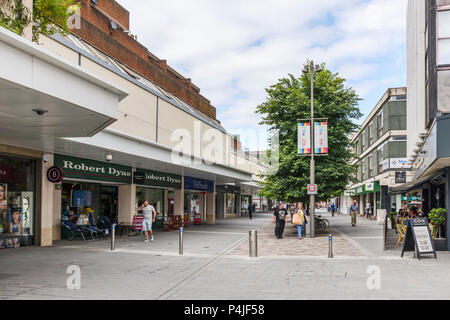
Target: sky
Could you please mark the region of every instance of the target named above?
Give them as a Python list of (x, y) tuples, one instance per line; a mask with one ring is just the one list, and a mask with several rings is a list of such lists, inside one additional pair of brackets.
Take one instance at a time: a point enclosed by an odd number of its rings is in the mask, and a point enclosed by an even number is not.
[[(255, 112), (257, 106), (265, 101), (267, 96), (264, 90), (290, 74), (298, 76), (307, 59), (311, 59), (316, 63), (326, 63), (327, 67), (345, 78), (348, 87), (353, 87), (361, 98), (360, 107), (364, 117), (356, 121), (360, 125), (388, 88), (406, 86), (406, 18), (407, 0), (199, 0), (186, 1), (174, 0), (119, 0), (118, 2), (130, 12), (130, 29), (140, 42), (161, 59), (166, 59), (168, 64), (199, 87), (202, 95), (206, 97), (217, 110), (217, 118), (229, 133), (240, 133), (244, 129), (267, 130), (258, 125), (261, 119)], [(251, 149), (261, 149), (261, 146), (250, 145)]]

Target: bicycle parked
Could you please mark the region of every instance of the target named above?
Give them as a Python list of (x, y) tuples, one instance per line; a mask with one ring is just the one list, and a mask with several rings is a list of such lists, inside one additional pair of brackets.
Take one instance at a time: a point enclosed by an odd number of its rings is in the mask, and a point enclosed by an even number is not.
[(316, 230), (319, 232), (326, 232), (329, 227), (329, 221), (326, 219), (322, 218), (322, 216), (320, 215), (316, 215), (315, 218), (315, 222)]

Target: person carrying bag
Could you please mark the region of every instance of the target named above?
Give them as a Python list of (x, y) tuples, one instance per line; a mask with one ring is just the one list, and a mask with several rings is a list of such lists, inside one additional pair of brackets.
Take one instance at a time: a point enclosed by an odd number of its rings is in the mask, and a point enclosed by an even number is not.
[(302, 203), (300, 203), (299, 202), (297, 211), (293, 216), (293, 221), (292, 223), (297, 227), (298, 233), (298, 239), (301, 240), (302, 240), (302, 230), (306, 222), (305, 213), (304, 215)]

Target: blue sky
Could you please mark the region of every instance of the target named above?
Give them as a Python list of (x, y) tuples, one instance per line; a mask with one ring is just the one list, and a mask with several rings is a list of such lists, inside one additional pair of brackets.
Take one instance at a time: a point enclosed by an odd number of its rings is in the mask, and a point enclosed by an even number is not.
[[(152, 0), (118, 0), (122, 5), (130, 11), (131, 31), (138, 36), (138, 40), (159, 58), (168, 60), (168, 64), (201, 88), (201, 92), (217, 109), (217, 117), (228, 131), (239, 133), (244, 129), (265, 129), (258, 126), (259, 116), (254, 113), (257, 105), (264, 102), (267, 93), (263, 90), (289, 73), (298, 75), (307, 58), (312, 59), (317, 63), (325, 62), (331, 70), (340, 73), (364, 100), (360, 104), (361, 111), (367, 116), (389, 87), (406, 86), (406, 14), (407, 0), (212, 0), (181, 1), (177, 0), (156, 1)], [(252, 149), (261, 147), (251, 145)]]

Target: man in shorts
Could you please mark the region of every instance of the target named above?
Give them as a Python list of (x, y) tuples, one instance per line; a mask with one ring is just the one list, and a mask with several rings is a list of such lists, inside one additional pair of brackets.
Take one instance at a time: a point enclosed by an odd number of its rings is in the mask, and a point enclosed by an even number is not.
[[(144, 218), (142, 227), (146, 237), (145, 243), (152, 241), (153, 243), (154, 239), (152, 231), (152, 223), (155, 222), (156, 218), (156, 212), (155, 208), (151, 205), (150, 206), (148, 201), (145, 201), (142, 206), (137, 209), (137, 211), (142, 210)], [(150, 231), (150, 234), (151, 238), (149, 241), (149, 237), (148, 235)]]

